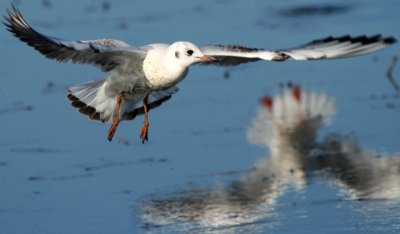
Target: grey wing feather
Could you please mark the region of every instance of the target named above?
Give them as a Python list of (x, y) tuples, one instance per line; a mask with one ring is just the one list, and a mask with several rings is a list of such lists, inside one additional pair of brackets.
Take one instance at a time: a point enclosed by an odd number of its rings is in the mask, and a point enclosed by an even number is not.
[(304, 45), (290, 49), (286, 49), (271, 51), (235, 45), (208, 45), (201, 48), (204, 54), (215, 57), (217, 61), (213, 62), (203, 62), (202, 64), (210, 64), (224, 66), (231, 66), (238, 65), (242, 63), (252, 62), (260, 60), (279, 61), (285, 61), (289, 59), (298, 60), (312, 60), (329, 59), (342, 58), (356, 56), (372, 52), (386, 47), (396, 42), (396, 39), (392, 37), (386, 37), (384, 38), (380, 35), (352, 37), (348, 36), (338, 37), (329, 37), (322, 39), (313, 41)]
[(34, 30), (24, 19), (18, 9), (14, 6), (12, 6), (12, 11), (7, 8), (8, 17), (5, 17), (6, 21), (4, 23), (9, 31), (16, 37), (35, 49), (48, 58), (63, 62), (70, 61), (74, 63), (85, 63), (92, 64), (99, 67), (104, 71), (108, 71), (121, 63), (126, 59), (129, 59), (135, 57), (144, 57), (143, 52), (130, 46), (122, 41), (106, 39), (83, 41), (68, 41), (44, 35)]
[(264, 51), (261, 49), (253, 48), (236, 45), (207, 45), (203, 47), (202, 46), (201, 50), (205, 55), (209, 55), (215, 58), (217, 60), (213, 62), (202, 62), (206, 65), (210, 64), (222, 66), (231, 66), (238, 65), (244, 63), (257, 61), (262, 59), (259, 54)]

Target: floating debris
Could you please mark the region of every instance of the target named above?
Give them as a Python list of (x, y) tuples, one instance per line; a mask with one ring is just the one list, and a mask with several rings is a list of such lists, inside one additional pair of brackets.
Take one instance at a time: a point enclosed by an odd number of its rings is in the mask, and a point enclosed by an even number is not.
[(397, 56), (393, 56), (393, 57), (387, 69), (386, 74), (387, 77), (393, 87), (397, 92), (400, 91), (400, 88), (393, 76), (393, 71), (396, 64), (397, 64), (398, 58)]

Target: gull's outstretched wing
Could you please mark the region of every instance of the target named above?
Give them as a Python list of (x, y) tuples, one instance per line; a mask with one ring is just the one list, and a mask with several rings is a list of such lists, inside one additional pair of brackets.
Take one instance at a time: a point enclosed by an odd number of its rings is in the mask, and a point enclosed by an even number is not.
[(34, 30), (24, 19), (18, 9), (14, 6), (12, 6), (12, 11), (7, 8), (8, 17), (5, 15), (6, 22), (4, 22), (8, 30), (16, 37), (35, 49), (48, 58), (62, 62), (85, 63), (92, 64), (99, 67), (104, 71), (108, 71), (112, 69), (116, 66), (127, 61), (127, 59), (143, 59), (145, 55), (145, 52), (138, 49), (134, 48), (122, 41), (109, 39), (104, 39), (84, 41), (70, 41), (44, 35)]
[(329, 59), (342, 58), (356, 56), (372, 52), (386, 47), (396, 42), (396, 39), (392, 37), (383, 37), (380, 35), (352, 37), (348, 36), (338, 37), (329, 37), (322, 39), (316, 40), (304, 45), (290, 49), (286, 49), (271, 51), (234, 45), (208, 45), (201, 48), (202, 52), (217, 59), (217, 61), (211, 62), (206, 62), (201, 64), (209, 64), (225, 66), (233, 66), (243, 63), (261, 60), (281, 61), (285, 61), (289, 59), (298, 60), (312, 60)]

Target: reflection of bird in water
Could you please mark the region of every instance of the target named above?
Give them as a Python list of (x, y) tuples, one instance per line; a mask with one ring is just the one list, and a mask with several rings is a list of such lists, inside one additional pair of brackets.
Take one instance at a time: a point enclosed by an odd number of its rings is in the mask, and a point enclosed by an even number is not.
[(322, 154), (315, 159), (320, 170), (324, 169), (330, 181), (339, 186), (353, 199), (400, 199), (400, 153), (396, 153), (392, 155), (379, 155), (370, 151), (363, 149), (358, 145), (350, 137), (342, 136), (335, 134), (331, 134), (326, 137), (321, 145), (321, 150)]
[(90, 64), (98, 67), (107, 74), (105, 79), (89, 82), (68, 88), (68, 97), (76, 108), (91, 119), (112, 124), (108, 134), (108, 140), (112, 140), (120, 121), (134, 119), (137, 115), (144, 114), (144, 120), (140, 135), (143, 143), (148, 139), (148, 111), (162, 104), (178, 91), (176, 85), (182, 81), (188, 73), (190, 67), (196, 64), (227, 66), (235, 66), (240, 64), (262, 60), (273, 61), (302, 60), (317, 60), (343, 58), (361, 55), (382, 49), (396, 42), (396, 38), (378, 35), (353, 37), (348, 36), (338, 37), (326, 37), (291, 49), (267, 50), (235, 45), (210, 45), (199, 47), (190, 42), (179, 41), (171, 44), (156, 43), (140, 47), (134, 47), (122, 41), (111, 39), (87, 40), (65, 40), (45, 35), (38, 32), (29, 25), (14, 5), (11, 10), (7, 9), (6, 27), (12, 34), (47, 57), (62, 62), (68, 62)]
[[(303, 176), (301, 168), (306, 172), (324, 171), (323, 175), (342, 188), (355, 199), (387, 199), (400, 198), (400, 154), (394, 155), (377, 155), (360, 147), (351, 138), (337, 134), (328, 134), (320, 145), (316, 145), (317, 130), (326, 123), (335, 110), (333, 100), (326, 95), (303, 91), (299, 87), (295, 87), (273, 98), (264, 97), (260, 100), (265, 109), (260, 110), (251, 127), (248, 130), (248, 137), (250, 142), (267, 145), (271, 153), (269, 159), (264, 161), (270, 169), (266, 171), (274, 171), (274, 175), (281, 174), (278, 178), (283, 179), (289, 170)], [(319, 152), (317, 157), (309, 157), (312, 150)], [(303, 181), (298, 178), (292, 183), (299, 183)], [(295, 177), (287, 177), (292, 179)]]
[(281, 94), (272, 98), (265, 96), (260, 100), (264, 108), (260, 109), (247, 133), (250, 142), (267, 146), (270, 151), (270, 157), (267, 164), (273, 165), (271, 169), (275, 170), (275, 173), (284, 173), (298, 169), (303, 169), (311, 165), (306, 165), (310, 151), (314, 148), (318, 129), (329, 122), (329, 117), (335, 113), (334, 100), (323, 94), (305, 91), (296, 85), (295, 87), (290, 87)]
[[(318, 128), (324, 125), (329, 117), (334, 111), (334, 105), (333, 100), (324, 95), (304, 91), (298, 87), (290, 87), (280, 95), (273, 98), (265, 97), (262, 100), (263, 107), (259, 112), (248, 132), (250, 141), (266, 145), (271, 149), (271, 157), (264, 158), (257, 162), (255, 167), (238, 180), (226, 186), (221, 186), (210, 190), (200, 189), (184, 192), (179, 192), (180, 196), (164, 199), (154, 199), (141, 205), (142, 218), (146, 223), (158, 225), (167, 224), (182, 225), (187, 228), (185, 222), (195, 222), (204, 227), (219, 227), (235, 225), (244, 225), (247, 231), (252, 229), (251, 223), (262, 220), (274, 215), (274, 206), (278, 197), (292, 184), (297, 188), (302, 188), (304, 184), (305, 166), (307, 157), (314, 143)], [(272, 221), (266, 221), (264, 225), (272, 225)]]
[(195, 228), (216, 229), (220, 232), (232, 226), (245, 232), (250, 232), (257, 228), (267, 228), (275, 225), (279, 220), (276, 207), (278, 198), (291, 188), (298, 190), (305, 189), (307, 178), (312, 175), (318, 178), (338, 186), (353, 199), (389, 199), (400, 198), (400, 154), (379, 157), (369, 151), (362, 149), (348, 137), (335, 134), (328, 134), (320, 144), (315, 144), (319, 128), (325, 125), (335, 110), (333, 99), (323, 94), (305, 91), (296, 86), (287, 88), (281, 94), (274, 97), (265, 97), (261, 98), (262, 107), (258, 112), (251, 126), (248, 130), (248, 138), (250, 142), (267, 146), (270, 151), (270, 155), (259, 160), (252, 169), (243, 175), (240, 179), (225, 186), (218, 186), (211, 189), (201, 188), (184, 191), (179, 191), (174, 195), (165, 199), (157, 198), (141, 203), (140, 212), (143, 221), (150, 226), (173, 226), (173, 229), (183, 229), (187, 231), (199, 230)]

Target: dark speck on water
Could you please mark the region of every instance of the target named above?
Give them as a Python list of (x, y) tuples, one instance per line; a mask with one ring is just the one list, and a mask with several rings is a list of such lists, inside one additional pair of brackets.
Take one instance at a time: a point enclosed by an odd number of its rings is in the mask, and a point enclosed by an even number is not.
[(108, 12), (111, 8), (111, 1), (105, 0), (104, 2), (103, 0), (102, 7), (102, 11), (104, 12)]
[(50, 1), (52, 0), (42, 0), (42, 5), (46, 8), (52, 8), (53, 6), (52, 2)]
[(126, 30), (129, 29), (129, 23), (126, 21), (121, 21), (120, 23), (119, 21), (117, 28), (118, 26), (118, 29)]
[(353, 9), (349, 6), (345, 5), (325, 4), (320, 4), (322, 5), (307, 5), (293, 6), (286, 9), (284, 9), (280, 11), (280, 15), (286, 17), (296, 17), (315, 16), (325, 16), (337, 14), (342, 14), (346, 13), (350, 10)]
[(52, 92), (53, 91), (55, 87), (55, 83), (52, 81), (48, 81), (45, 86), (43, 90), (42, 91), (43, 94), (47, 94)]
[(396, 109), (399, 107), (394, 103), (387, 103), (386, 106), (388, 109)]
[(5, 114), (7, 114), (15, 112), (25, 111), (29, 112), (34, 110), (32, 109), (34, 109), (32, 105), (28, 105), (21, 102), (15, 102), (12, 107), (7, 107), (0, 109), (0, 115)]
[(44, 179), (41, 177), (35, 176), (32, 176), (28, 177), (29, 182), (30, 181), (34, 181), (40, 180)]
[(231, 77), (230, 72), (230, 70), (229, 69), (225, 69), (224, 73), (223, 74), (224, 79), (226, 79), (226, 80), (230, 78)]
[(24, 153), (41, 154), (46, 154), (63, 153), (70, 153), (73, 151), (69, 150), (53, 149), (37, 147), (38, 148), (12, 148), (11, 147), (10, 152), (17, 153)]

